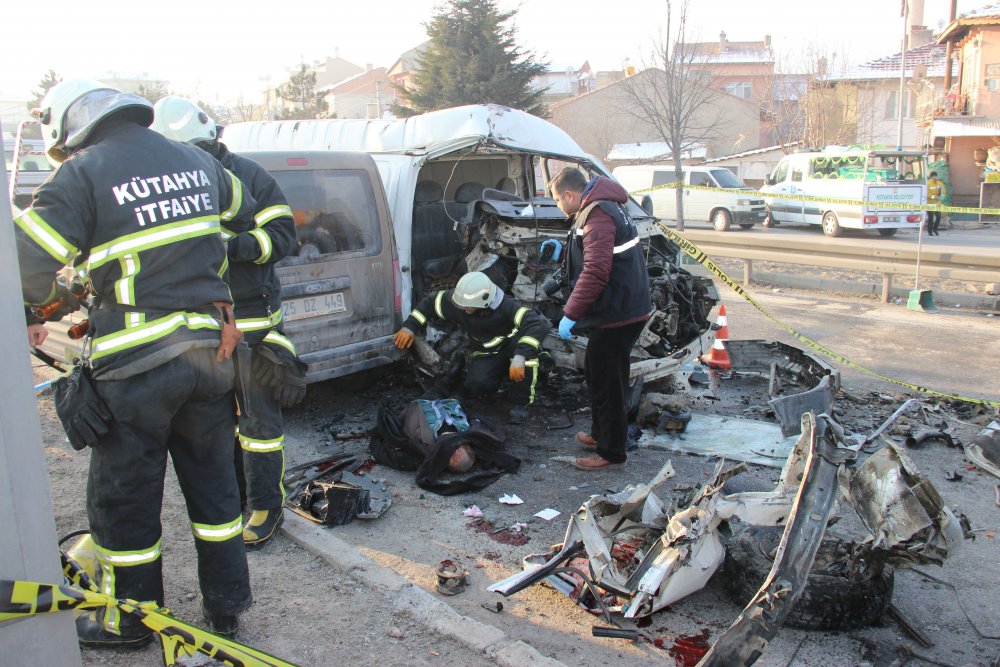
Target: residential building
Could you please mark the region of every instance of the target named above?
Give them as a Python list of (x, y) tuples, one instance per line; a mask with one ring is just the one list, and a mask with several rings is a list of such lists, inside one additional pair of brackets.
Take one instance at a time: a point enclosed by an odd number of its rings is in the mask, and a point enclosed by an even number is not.
[(387, 75), (393, 86), (397, 100), (401, 104), (405, 106), (408, 102), (404, 91), (412, 89), (412, 73), (416, 68), (422, 53), (429, 47), (429, 40), (403, 53), (387, 70)]
[(379, 119), (384, 117), (396, 101), (395, 88), (385, 68), (374, 68), (369, 63), (363, 72), (335, 84), (316, 88), (318, 93), (324, 96), (331, 117), (343, 119)]
[[(549, 107), (550, 121), (570, 134), (587, 152), (604, 159), (616, 145), (641, 144), (663, 142), (664, 138), (654, 125), (634, 114), (635, 102), (634, 91), (655, 83), (658, 70), (648, 69), (633, 76), (596, 88), (591, 92), (554, 103)], [(710, 158), (759, 147), (760, 106), (755, 102), (719, 91), (707, 99), (699, 116), (699, 124), (713, 129), (708, 136), (691, 139), (705, 149), (704, 156)], [(642, 149), (656, 151), (660, 149), (656, 145)]]
[(747, 100), (764, 100), (771, 94), (775, 63), (770, 36), (766, 35), (763, 41), (729, 41), (725, 32), (721, 32), (717, 42), (692, 43), (680, 43), (675, 48), (691, 71), (708, 73), (712, 79), (712, 85), (732, 95)]
[(956, 204), (978, 202), (986, 155), (989, 149), (1000, 146), (1000, 3), (993, 4), (962, 14), (950, 22), (936, 38), (954, 64), (957, 74), (947, 78), (925, 96), (930, 99), (920, 120), (929, 134), (933, 153), (947, 159), (952, 191)]
[[(323, 61), (318, 61), (306, 69), (316, 76), (315, 89), (318, 93), (322, 88), (328, 90), (333, 86), (351, 77), (365, 73), (365, 69), (339, 56), (339, 49), (335, 49), (335, 57), (328, 57)], [(289, 110), (295, 107), (299, 100), (285, 99), (283, 93), (291, 79), (287, 79), (276, 87), (268, 87), (264, 92), (263, 106), (273, 114), (281, 110)], [(301, 67), (296, 67), (291, 71), (298, 72)]]

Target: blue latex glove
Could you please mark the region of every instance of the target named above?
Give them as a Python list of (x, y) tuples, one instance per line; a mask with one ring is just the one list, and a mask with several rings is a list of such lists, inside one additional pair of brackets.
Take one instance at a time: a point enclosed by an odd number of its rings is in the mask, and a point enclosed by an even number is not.
[(571, 331), (577, 322), (565, 316), (563, 316), (558, 327), (560, 339), (569, 340), (572, 336)]
[(562, 244), (560, 241), (553, 239), (548, 239), (541, 244), (540, 248), (540, 252), (544, 252), (546, 247), (550, 244), (554, 247), (554, 251), (552, 257), (552, 261), (558, 261), (561, 254), (562, 248)]

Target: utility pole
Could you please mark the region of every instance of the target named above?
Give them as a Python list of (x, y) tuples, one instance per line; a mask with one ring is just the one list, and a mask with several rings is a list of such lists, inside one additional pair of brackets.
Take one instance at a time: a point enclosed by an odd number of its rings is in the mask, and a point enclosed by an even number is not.
[[(63, 583), (40, 426), (27, 347), (27, 339), (10, 204), (0, 199), (0, 270), (5, 288), (0, 293), (0, 339), (4, 349), (10, 351), (5, 360), (6, 370), (0, 379), (0, 518), (3, 524), (3, 536), (0, 540), (0, 579), (31, 581), (56, 584)], [(0, 667), (13, 667), (26, 664), (74, 667), (81, 665), (72, 612), (42, 614), (22, 620), (0, 623)], [(5, 172), (0, 175), (3, 192), (7, 189), (7, 176)]]
[(902, 7), (902, 25), (903, 27), (901, 45), (900, 60), (900, 77), (898, 99), (898, 117), (897, 140), (897, 150), (902, 150), (903, 146), (903, 133), (904, 113), (906, 106), (904, 97), (905, 93), (905, 76), (906, 66), (905, 66), (908, 35), (908, 20), (909, 0), (903, 0)]

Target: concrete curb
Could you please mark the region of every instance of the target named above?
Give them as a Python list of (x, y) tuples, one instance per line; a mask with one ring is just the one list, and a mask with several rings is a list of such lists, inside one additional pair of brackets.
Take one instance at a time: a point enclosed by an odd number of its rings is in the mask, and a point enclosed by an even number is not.
[(375, 562), (355, 547), (332, 534), (330, 530), (307, 520), (287, 510), (280, 531), (305, 550), (321, 558), (346, 574), (371, 586), (392, 594), (393, 608), (408, 615), (428, 630), (449, 638), (485, 655), (503, 667), (566, 667), (563, 663), (545, 656), (523, 641), (514, 639), (498, 628), (460, 614), (448, 604), (410, 582), (394, 571)]

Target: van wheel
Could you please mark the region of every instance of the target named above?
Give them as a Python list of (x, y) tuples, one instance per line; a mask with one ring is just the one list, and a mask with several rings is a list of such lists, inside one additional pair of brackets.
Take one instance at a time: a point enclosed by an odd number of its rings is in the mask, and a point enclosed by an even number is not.
[(732, 222), (732, 217), (728, 210), (724, 209), (716, 209), (711, 216), (711, 221), (715, 230), (721, 232), (729, 230)]
[(822, 219), (822, 225), (824, 234), (831, 237), (839, 237), (842, 233), (842, 229), (835, 213), (831, 212), (827, 212)]
[(765, 216), (762, 222), (762, 226), (767, 229), (772, 228), (777, 225), (777, 220), (774, 218), (770, 207), (769, 206), (765, 208)]
[(877, 229), (878, 233), (882, 236), (889, 237), (893, 236), (897, 232), (897, 228), (890, 228), (886, 229)]

